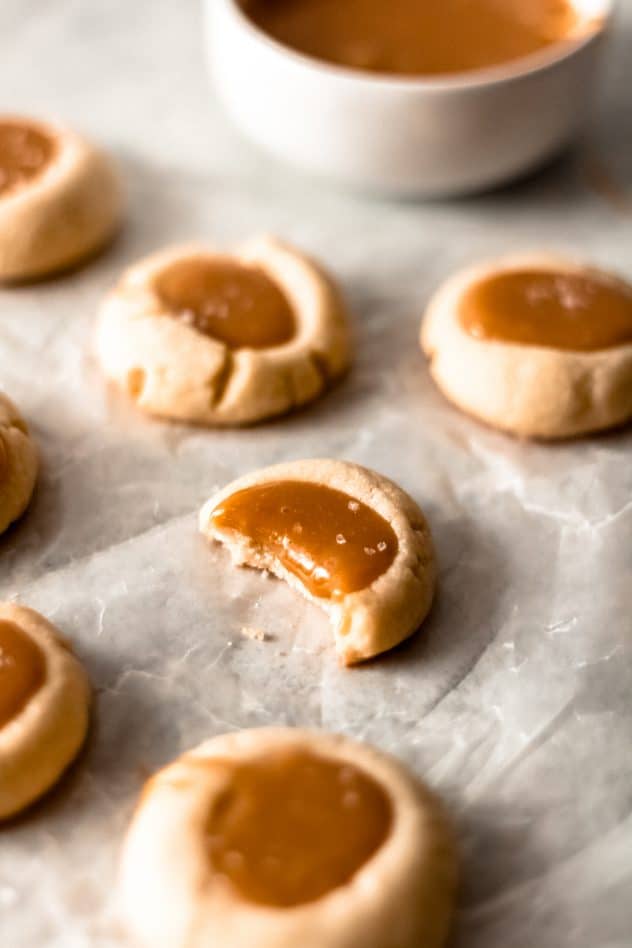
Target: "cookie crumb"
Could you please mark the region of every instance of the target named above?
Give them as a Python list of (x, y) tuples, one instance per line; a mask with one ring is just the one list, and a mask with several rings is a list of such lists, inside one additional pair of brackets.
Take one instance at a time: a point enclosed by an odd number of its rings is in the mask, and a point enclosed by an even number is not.
[(244, 637), (253, 640), (263, 642), (271, 640), (271, 636), (261, 629), (256, 627), (243, 626), (240, 631)]

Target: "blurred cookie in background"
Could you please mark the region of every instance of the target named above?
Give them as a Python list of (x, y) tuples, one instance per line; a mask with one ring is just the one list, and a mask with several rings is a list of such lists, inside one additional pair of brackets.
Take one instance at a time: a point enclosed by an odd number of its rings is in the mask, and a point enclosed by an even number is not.
[(122, 195), (119, 177), (110, 158), (76, 132), (56, 122), (15, 115), (0, 115), (0, 282), (13, 282), (33, 280), (73, 266), (100, 249), (112, 236), (120, 221), (122, 209)]

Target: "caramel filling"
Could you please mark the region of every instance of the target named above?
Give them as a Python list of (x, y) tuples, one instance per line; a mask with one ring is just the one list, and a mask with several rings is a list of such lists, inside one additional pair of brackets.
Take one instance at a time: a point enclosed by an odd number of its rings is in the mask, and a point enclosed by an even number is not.
[(224, 343), (232, 349), (247, 348), (258, 349), (281, 345), (291, 340), (296, 332), (295, 317), (289, 301), (278, 285), (258, 267), (246, 266), (229, 259), (190, 258), (173, 263), (161, 273), (155, 283), (155, 291), (172, 316), (201, 332)]
[(53, 138), (25, 122), (7, 121), (0, 121), (0, 197), (30, 182), (41, 174), (54, 157), (56, 150), (56, 144)]
[(0, 619), (0, 728), (7, 724), (19, 713), (42, 686), (46, 676), (46, 664), (44, 654), (36, 643), (14, 623)]
[(312, 595), (323, 598), (336, 598), (366, 588), (388, 569), (396, 554), (398, 546), (397, 538), (390, 524), (368, 506), (341, 491), (307, 481), (280, 481), (255, 486), (241, 490), (228, 497), (212, 514), (212, 524), (219, 531), (235, 531), (250, 541), (256, 548), (271, 552), (289, 572), (295, 575)]
[(425, 76), (464, 72), (498, 65), (527, 56), (580, 33), (581, 21), (570, 0), (387, 0), (242, 0), (244, 11), (259, 28), (278, 41), (306, 55), (334, 64), (378, 73)]
[(564, 350), (589, 352), (632, 343), (632, 289), (622, 283), (589, 274), (535, 270), (502, 271), (479, 282), (468, 291), (461, 304), (460, 319), (467, 332), (478, 339), (541, 346)]
[(214, 869), (229, 879), (241, 896), (252, 902), (275, 907), (291, 907), (316, 900), (349, 881), (385, 842), (392, 824), (392, 804), (383, 788), (357, 767), (303, 750), (285, 750), (245, 762), (217, 761), (208, 764), (226, 766), (229, 771), (228, 785), (215, 804), (207, 822), (207, 842), (209, 858)]

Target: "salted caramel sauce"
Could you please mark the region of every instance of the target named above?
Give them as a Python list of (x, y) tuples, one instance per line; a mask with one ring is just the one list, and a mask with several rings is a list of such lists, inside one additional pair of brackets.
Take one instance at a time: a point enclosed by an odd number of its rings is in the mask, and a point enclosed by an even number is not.
[(46, 675), (46, 659), (40, 647), (15, 623), (0, 619), (0, 728), (6, 725), (23, 709), (44, 683)]
[(244, 899), (261, 905), (288, 908), (314, 901), (349, 882), (385, 842), (392, 824), (392, 804), (385, 790), (362, 770), (350, 764), (300, 749), (287, 749), (268, 754), (252, 760), (208, 762), (209, 766), (222, 766), (228, 769), (227, 787), (215, 802), (207, 822), (206, 835), (207, 850), (212, 869), (224, 876)]
[(0, 198), (31, 182), (42, 173), (54, 157), (57, 149), (56, 140), (26, 121), (8, 120), (0, 120)]
[(321, 598), (338, 598), (369, 586), (389, 568), (397, 552), (398, 540), (390, 524), (373, 509), (344, 492), (314, 482), (285, 480), (253, 486), (239, 491), (226, 498), (211, 514), (212, 524), (219, 531), (235, 531), (250, 541), (257, 548), (271, 552), (289, 572), (295, 575), (312, 595)]
[(290, 341), (296, 333), (296, 321), (291, 304), (279, 286), (259, 267), (242, 264), (227, 258), (192, 257), (174, 262), (160, 273), (154, 284), (157, 295), (173, 317), (224, 343), (232, 349), (247, 348), (258, 349), (281, 345)]
[(620, 281), (589, 273), (525, 269), (499, 272), (475, 284), (463, 298), (460, 309), (460, 321), (467, 332), (478, 339), (547, 347), (563, 350), (582, 352), (596, 351), (632, 343), (632, 288)]
[(342, 66), (384, 74), (427, 76), (457, 73), (495, 66), (525, 57), (582, 33), (582, 20), (570, 0), (387, 0), (242, 0), (243, 10), (257, 27), (281, 43), (311, 57)]

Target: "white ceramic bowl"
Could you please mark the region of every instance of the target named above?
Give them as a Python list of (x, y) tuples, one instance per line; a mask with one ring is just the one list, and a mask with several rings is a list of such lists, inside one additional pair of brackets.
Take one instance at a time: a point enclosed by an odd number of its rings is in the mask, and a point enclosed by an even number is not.
[(540, 165), (570, 142), (585, 120), (595, 88), (603, 38), (611, 17), (612, 0), (573, 0), (582, 15), (599, 24), (580, 38), (507, 65), (435, 79), (381, 76), (336, 66), (302, 55), (270, 38), (244, 15), (237, 0), (207, 0), (206, 35), (210, 63), (219, 95), (238, 126), (266, 150), (310, 172), (330, 177), (355, 188), (393, 195), (451, 195), (491, 188)]

